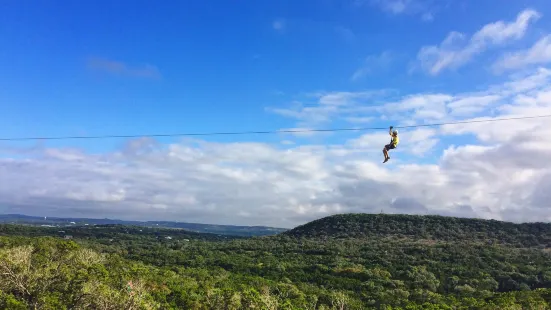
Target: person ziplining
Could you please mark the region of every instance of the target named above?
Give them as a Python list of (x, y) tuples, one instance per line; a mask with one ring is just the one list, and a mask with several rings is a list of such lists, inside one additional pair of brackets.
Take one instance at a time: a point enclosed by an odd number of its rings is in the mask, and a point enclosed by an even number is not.
[(399, 142), (398, 132), (395, 128), (393, 131), (393, 126), (390, 126), (389, 133), (390, 137), (391, 135), (391, 140), (389, 144), (385, 145), (383, 151), (385, 158), (385, 159), (383, 163), (386, 163), (390, 158), (389, 154), (388, 156), (388, 151), (396, 148)]

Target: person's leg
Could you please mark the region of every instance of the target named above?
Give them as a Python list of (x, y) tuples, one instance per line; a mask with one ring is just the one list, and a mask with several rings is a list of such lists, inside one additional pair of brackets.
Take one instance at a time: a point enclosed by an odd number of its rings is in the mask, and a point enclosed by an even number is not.
[(389, 144), (388, 146), (387, 144), (387, 160), (391, 159), (390, 158), (389, 153), (389, 151), (395, 149), (395, 146), (393, 144)]
[(387, 145), (386, 144), (383, 150), (384, 156), (385, 156), (385, 160), (384, 162), (388, 161), (389, 157), (388, 152), (389, 146)]

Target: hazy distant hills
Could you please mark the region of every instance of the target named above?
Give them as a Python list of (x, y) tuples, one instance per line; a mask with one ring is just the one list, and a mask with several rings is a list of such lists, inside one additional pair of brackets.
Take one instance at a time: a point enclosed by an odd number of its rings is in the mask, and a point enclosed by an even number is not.
[(262, 226), (243, 226), (223, 225), (205, 224), (163, 221), (131, 221), (112, 219), (76, 218), (46, 217), (48, 218), (16, 214), (4, 214), (0, 216), (0, 223), (12, 223), (34, 225), (41, 225), (64, 226), (71, 225), (75, 226), (92, 225), (103, 225), (110, 224), (131, 225), (153, 227), (175, 228), (204, 233), (210, 233), (223, 235), (246, 236), (259, 236), (272, 235), (287, 231), (287, 229)]

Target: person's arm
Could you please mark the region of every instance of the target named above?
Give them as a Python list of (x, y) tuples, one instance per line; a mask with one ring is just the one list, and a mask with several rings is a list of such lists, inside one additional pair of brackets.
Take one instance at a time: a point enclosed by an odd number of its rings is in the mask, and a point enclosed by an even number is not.
[(392, 136), (392, 132), (393, 126), (390, 126), (389, 133), (390, 136)]

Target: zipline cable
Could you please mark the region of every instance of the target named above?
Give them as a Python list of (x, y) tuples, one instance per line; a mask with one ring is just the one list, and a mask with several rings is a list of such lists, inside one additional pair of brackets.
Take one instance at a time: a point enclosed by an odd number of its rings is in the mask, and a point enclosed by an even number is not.
[[(109, 135), (87, 136), (69, 136), (47, 137), (30, 137), (8, 138), (0, 138), (0, 141), (13, 141), (36, 140), (58, 140), (81, 139), (98, 139), (121, 138), (157, 137), (199, 136), (233, 135), (271, 134), (284, 133), (297, 133), (320, 132), (358, 131), (377, 130), (385, 130), (389, 127), (365, 127), (363, 128), (345, 128), (323, 129), (310, 129), (259, 131), (227, 132), (185, 133), (163, 134), (145, 134), (123, 135)], [(545, 118), (551, 117), (551, 113), (550, 115), (527, 116), (521, 117), (504, 118), (480, 120), (475, 120), (441, 123), (423, 124), (404, 126), (394, 126), (394, 128), (402, 129), (422, 127), (428, 127), (463, 124), (505, 121), (528, 119)]]

